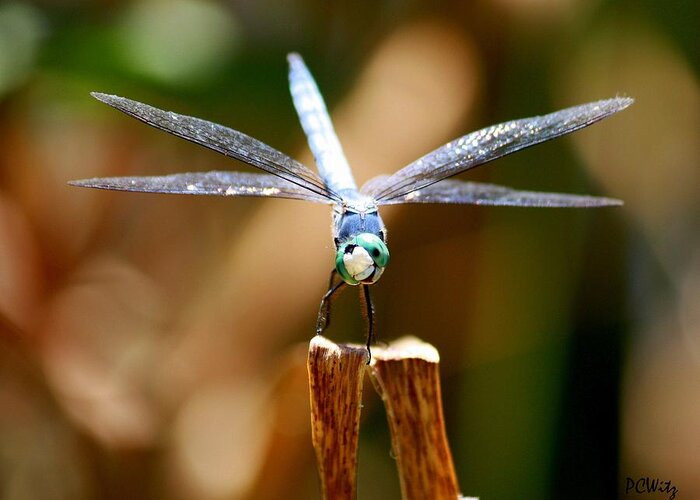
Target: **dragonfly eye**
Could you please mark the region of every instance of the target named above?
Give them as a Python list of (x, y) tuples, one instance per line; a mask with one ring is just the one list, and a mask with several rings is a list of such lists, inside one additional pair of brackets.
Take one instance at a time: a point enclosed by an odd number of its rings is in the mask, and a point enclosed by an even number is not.
[(370, 284), (376, 282), (380, 277), (389, 261), (389, 252), (387, 246), (377, 235), (370, 233), (362, 233), (349, 239), (338, 246), (336, 257), (336, 268), (345, 282), (351, 285), (357, 285), (361, 283)]

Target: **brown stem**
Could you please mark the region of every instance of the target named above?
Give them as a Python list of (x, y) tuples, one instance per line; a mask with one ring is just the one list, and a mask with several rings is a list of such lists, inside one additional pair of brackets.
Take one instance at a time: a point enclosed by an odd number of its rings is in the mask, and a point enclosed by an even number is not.
[(365, 348), (336, 345), (326, 338), (317, 335), (312, 340), (309, 347), (308, 366), (311, 404), (312, 442), (316, 452), (323, 498), (330, 500), (356, 499), (357, 446), (358, 442), (363, 374), (367, 360), (367, 353)]
[(442, 406), (439, 373), (439, 354), (434, 347), (414, 338), (406, 337), (385, 348), (374, 348), (370, 370), (370, 376), (385, 405), (399, 472), (403, 500), (442, 499), (456, 500), (459, 496), (459, 488), (446, 435)]

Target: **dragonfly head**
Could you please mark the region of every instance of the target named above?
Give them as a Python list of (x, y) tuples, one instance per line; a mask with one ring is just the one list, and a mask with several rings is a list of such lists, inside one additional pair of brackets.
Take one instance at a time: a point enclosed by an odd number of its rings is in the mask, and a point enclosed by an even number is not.
[(336, 269), (344, 281), (350, 285), (367, 284), (375, 283), (380, 277), (389, 261), (389, 253), (387, 245), (378, 235), (371, 233), (360, 233), (344, 241), (337, 246), (336, 261)]

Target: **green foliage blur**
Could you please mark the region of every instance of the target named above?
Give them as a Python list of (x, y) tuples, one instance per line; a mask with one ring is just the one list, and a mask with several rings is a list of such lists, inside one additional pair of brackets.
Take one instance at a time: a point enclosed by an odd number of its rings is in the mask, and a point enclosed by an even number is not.
[[(441, 354), (445, 410), (452, 451), (463, 493), (486, 499), (628, 498), (627, 478), (656, 477), (673, 482), (682, 498), (700, 498), (700, 307), (700, 122), (698, 2), (694, 0), (532, 0), (301, 2), (184, 0), (2, 2), (0, 10), (0, 499), (292, 499), (319, 498), (309, 431), (305, 355), (333, 257), (327, 208), (286, 200), (214, 199), (78, 190), (65, 183), (75, 178), (223, 169), (251, 171), (248, 167), (139, 124), (89, 97), (89, 91), (113, 93), (234, 127), (313, 166), (287, 90), (286, 53), (300, 52), (317, 79), (358, 182), (396, 170), (439, 145), (482, 126), (617, 95), (636, 97), (633, 107), (586, 130), (484, 166), (464, 178), (533, 190), (599, 194), (625, 200), (625, 208), (588, 211), (436, 206), (388, 207), (384, 214), (393, 261), (374, 291), (380, 342), (412, 334), (436, 346)], [(360, 446), (359, 497), (366, 500), (401, 497), (383, 407), (366, 383)], [(363, 343), (364, 326), (356, 296), (348, 292), (337, 303), (329, 338)]]

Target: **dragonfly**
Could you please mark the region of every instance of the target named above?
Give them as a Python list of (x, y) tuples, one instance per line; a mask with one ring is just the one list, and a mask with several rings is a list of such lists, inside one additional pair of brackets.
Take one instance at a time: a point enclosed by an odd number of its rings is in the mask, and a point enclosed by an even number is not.
[(390, 261), (386, 229), (378, 210), (383, 205), (424, 203), (530, 207), (578, 207), (587, 208), (622, 205), (621, 200), (594, 196), (517, 190), (498, 185), (451, 179), (456, 175), (499, 158), (586, 127), (626, 108), (634, 101), (628, 97), (616, 97), (576, 106), (540, 116), (514, 120), (487, 127), (460, 137), (430, 152), (391, 175), (381, 175), (370, 180), (358, 189), (323, 99), (315, 81), (300, 55), (292, 53), (287, 56), (289, 67), (289, 83), (292, 100), (318, 169), (318, 173), (276, 149), (239, 131), (201, 119), (171, 112), (115, 95), (92, 93), (93, 97), (149, 125), (255, 167), (265, 173), (222, 171), (180, 173), (169, 175), (92, 178), (68, 182), (75, 186), (112, 190), (155, 193), (248, 197), (286, 198), (330, 205), (332, 209), (332, 233), (335, 249), (335, 265), (331, 272), (328, 287), (321, 301), (315, 331), (320, 335), (329, 327), (332, 300), (345, 288), (355, 286), (359, 289), (360, 301), (367, 320), (366, 346), (370, 359), (375, 327), (375, 312), (369, 288), (379, 280)]

